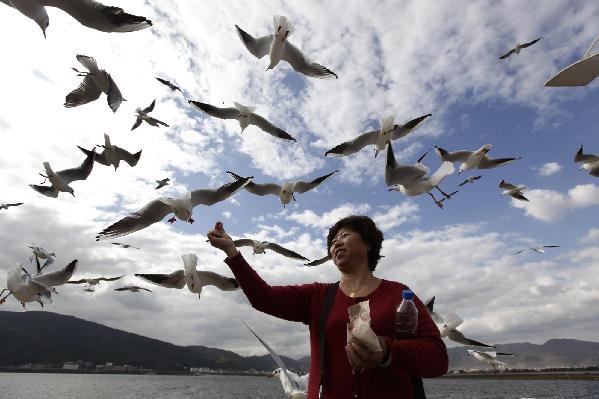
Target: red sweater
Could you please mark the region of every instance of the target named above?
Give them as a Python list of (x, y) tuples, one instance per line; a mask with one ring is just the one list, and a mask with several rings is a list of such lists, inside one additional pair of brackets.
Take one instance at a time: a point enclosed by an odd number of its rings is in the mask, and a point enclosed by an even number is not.
[[(323, 386), (323, 399), (349, 399), (360, 398), (375, 399), (404, 398), (408, 399), (413, 397), (410, 376), (437, 377), (447, 372), (448, 359), (445, 345), (436, 326), (428, 314), (425, 307), (416, 296), (414, 301), (418, 309), (418, 329), (417, 338), (399, 341), (393, 340), (394, 316), (396, 308), (402, 299), (402, 292), (407, 286), (393, 281), (383, 280), (378, 288), (366, 297), (350, 298), (338, 289), (326, 326), (326, 336), (324, 369), (325, 373), (325, 382)], [(311, 351), (308, 399), (318, 399), (320, 372), (320, 360), (318, 340), (318, 327), (319, 317), (326, 289), (332, 284), (319, 283), (291, 286), (270, 286), (257, 274), (245, 260), (242, 255), (238, 255), (225, 261), (230, 268), (252, 306), (256, 309), (279, 318), (303, 323), (309, 326)], [(345, 351), (346, 339), (346, 326), (349, 321), (347, 309), (352, 304), (369, 299), (371, 322), (371, 326), (375, 333), (384, 338), (392, 356), (391, 365), (386, 368), (375, 368), (361, 373), (353, 374)]]

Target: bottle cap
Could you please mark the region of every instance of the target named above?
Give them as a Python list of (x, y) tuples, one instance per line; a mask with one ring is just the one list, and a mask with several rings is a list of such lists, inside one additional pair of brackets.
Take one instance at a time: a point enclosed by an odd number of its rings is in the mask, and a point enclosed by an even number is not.
[(402, 293), (402, 298), (408, 300), (413, 300), (414, 294), (411, 290), (407, 289), (404, 289)]

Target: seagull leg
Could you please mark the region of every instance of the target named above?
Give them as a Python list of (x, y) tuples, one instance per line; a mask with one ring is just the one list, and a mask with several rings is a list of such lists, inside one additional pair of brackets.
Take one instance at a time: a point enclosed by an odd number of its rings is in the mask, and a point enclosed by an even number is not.
[(174, 215), (172, 218), (167, 220), (168, 222), (172, 224), (175, 223), (176, 219), (176, 218)]
[(432, 198), (435, 203), (439, 208), (443, 209), (443, 205), (442, 205), (441, 201), (436, 200), (436, 199), (432, 193), (428, 192), (427, 194), (429, 194)]
[(188, 221), (191, 225), (192, 224), (196, 221), (192, 218), (189, 218)]
[[(3, 298), (0, 299), (0, 305), (2, 305), (6, 300), (12, 293), (13, 292), (9, 292), (9, 294), (8, 294)], [(2, 291), (3, 293), (6, 289)]]
[(44, 181), (41, 183), (39, 184), (44, 184), (48, 178), (49, 177), (41, 173), (38, 174), (44, 178)]
[(439, 191), (446, 199), (450, 199), (453, 195), (457, 193), (459, 191), (456, 191), (452, 193), (448, 194), (446, 193), (437, 186), (434, 187)]

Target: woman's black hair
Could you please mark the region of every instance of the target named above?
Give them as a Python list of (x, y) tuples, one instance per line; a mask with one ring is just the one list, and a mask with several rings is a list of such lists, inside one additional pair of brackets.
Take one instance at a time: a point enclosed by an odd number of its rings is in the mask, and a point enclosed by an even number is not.
[(330, 253), (330, 249), (332, 245), (332, 241), (340, 229), (345, 228), (358, 233), (365, 244), (369, 247), (368, 254), (368, 263), (370, 271), (374, 271), (381, 257), (380, 252), (383, 240), (384, 239), (383, 234), (376, 226), (373, 220), (367, 216), (359, 215), (350, 215), (336, 222), (329, 230), (327, 238), (327, 253)]

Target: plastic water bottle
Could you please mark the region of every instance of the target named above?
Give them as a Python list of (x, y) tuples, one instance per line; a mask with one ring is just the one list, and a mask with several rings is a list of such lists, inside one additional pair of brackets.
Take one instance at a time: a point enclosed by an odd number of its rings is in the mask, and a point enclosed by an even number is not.
[(418, 324), (418, 310), (413, 301), (414, 293), (408, 289), (404, 289), (402, 293), (402, 301), (396, 310), (395, 319), (394, 338), (397, 340), (402, 339), (413, 338), (416, 336)]

